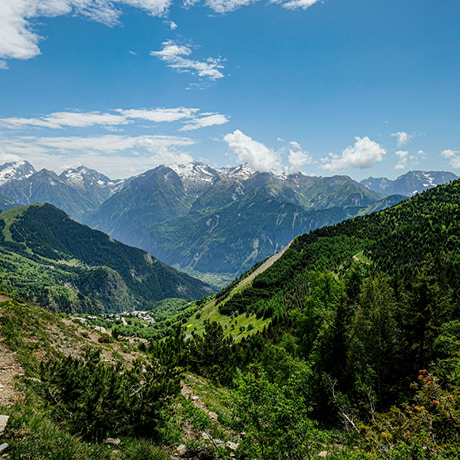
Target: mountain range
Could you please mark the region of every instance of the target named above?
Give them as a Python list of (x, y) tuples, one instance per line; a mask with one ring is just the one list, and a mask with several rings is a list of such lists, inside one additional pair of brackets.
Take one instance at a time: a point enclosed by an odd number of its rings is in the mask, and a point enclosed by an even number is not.
[(199, 276), (205, 273), (214, 273), (228, 281), (284, 247), (297, 235), (328, 225), (333, 225), (347, 219), (390, 207), (418, 191), (450, 181), (456, 177), (453, 173), (412, 171), (395, 180), (369, 178), (359, 183), (346, 176), (320, 177), (307, 176), (300, 173), (291, 175), (255, 172), (246, 165), (229, 168), (216, 168), (196, 162), (185, 165), (159, 166), (138, 176), (125, 180), (112, 180), (94, 170), (82, 166), (75, 169), (68, 169), (60, 174), (44, 169), (37, 172), (27, 161), (0, 166), (0, 208), (6, 209), (15, 205), (25, 205), (37, 202), (48, 202), (61, 209), (79, 221), (101, 231), (126, 244), (141, 248), (168, 264)]
[(392, 180), (383, 177), (379, 178), (375, 178), (371, 177), (363, 180), (360, 183), (368, 188), (377, 192), (389, 195), (398, 194), (409, 196), (413, 196), (426, 190), (441, 185), (448, 183), (459, 178), (451, 172), (437, 171), (430, 171), (426, 172), (422, 171), (411, 171)]
[(143, 248), (168, 264), (197, 272), (230, 273), (232, 277), (245, 271), (258, 262), (280, 250), (297, 235), (325, 225), (331, 225), (351, 217), (384, 208), (400, 201), (404, 197), (394, 197), (389, 200), (383, 195), (370, 190), (346, 176), (322, 177), (311, 177), (300, 174), (286, 176), (251, 171), (245, 164), (234, 168), (214, 168), (198, 163), (182, 166), (160, 166), (135, 178), (121, 191), (104, 202), (96, 213), (85, 216), (85, 223), (131, 245)]
[(103, 202), (129, 182), (125, 180), (112, 180), (94, 170), (81, 166), (75, 169), (71, 168), (65, 170), (59, 175), (52, 171), (44, 169), (37, 172), (29, 162), (17, 162), (0, 165), (0, 195), (6, 197), (10, 202), (22, 205), (32, 204), (36, 202), (52, 204), (80, 221), (83, 215), (88, 212), (95, 211)]

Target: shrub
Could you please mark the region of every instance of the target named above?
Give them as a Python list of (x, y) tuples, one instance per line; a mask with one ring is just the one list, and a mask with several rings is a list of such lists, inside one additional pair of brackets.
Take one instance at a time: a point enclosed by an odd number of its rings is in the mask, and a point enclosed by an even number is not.
[(114, 365), (101, 361), (100, 351), (88, 350), (82, 358), (67, 357), (56, 360), (51, 360), (41, 365), (42, 392), (49, 405), (50, 411), (55, 419), (68, 427), (70, 432), (81, 435), (85, 439), (98, 441), (108, 436), (123, 435), (153, 436), (163, 421), (162, 414), (180, 390), (179, 371), (172, 366), (167, 367), (147, 362), (135, 361), (130, 370), (120, 363)]

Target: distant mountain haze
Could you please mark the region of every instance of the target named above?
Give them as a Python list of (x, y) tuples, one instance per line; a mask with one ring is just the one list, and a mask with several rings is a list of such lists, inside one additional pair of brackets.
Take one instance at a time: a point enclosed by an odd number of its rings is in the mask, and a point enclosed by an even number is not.
[(371, 177), (363, 180), (360, 183), (368, 188), (377, 192), (390, 195), (393, 194), (400, 194), (410, 196), (420, 193), (427, 189), (446, 184), (459, 178), (451, 172), (439, 171), (430, 171), (426, 172), (422, 171), (410, 171), (394, 180), (390, 180), (386, 178), (375, 178)]
[(111, 180), (98, 172), (82, 166), (75, 169), (68, 169), (59, 175), (45, 169), (37, 172), (27, 161), (0, 166), (0, 203), (5, 210), (16, 203), (22, 205), (37, 202), (48, 202), (61, 209), (79, 221), (104, 232), (123, 243), (143, 249), (166, 263), (181, 269), (198, 272), (237, 275), (286, 246), (295, 236), (357, 216), (387, 208), (414, 194), (457, 178), (453, 173), (412, 171), (394, 180), (369, 178), (358, 183), (347, 176), (317, 177), (307, 176), (300, 173), (289, 175), (253, 171), (246, 165), (229, 168), (216, 168), (197, 162), (181, 165), (160, 166), (127, 180)]

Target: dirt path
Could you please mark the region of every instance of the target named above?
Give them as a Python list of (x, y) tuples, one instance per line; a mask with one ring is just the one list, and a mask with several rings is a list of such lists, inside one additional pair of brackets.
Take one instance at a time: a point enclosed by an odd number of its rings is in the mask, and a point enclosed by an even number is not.
[[(23, 375), (23, 370), (14, 353), (3, 343), (2, 344), (4, 338), (0, 335), (0, 405), (4, 405), (8, 406), (23, 400), (23, 396), (21, 392), (17, 391), (15, 388), (16, 381), (15, 377), (19, 375)], [(10, 300), (10, 298), (0, 293), (0, 302), (6, 302)]]
[(23, 400), (23, 394), (15, 389), (16, 380), (15, 377), (19, 375), (23, 375), (23, 369), (15, 357), (14, 353), (4, 344), (0, 342), (0, 405), (8, 406)]
[(245, 285), (253, 281), (255, 277), (262, 273), (276, 262), (286, 251), (290, 247), (292, 240), (286, 247), (266, 260), (265, 262), (246, 278), (239, 283), (235, 290), (240, 288)]

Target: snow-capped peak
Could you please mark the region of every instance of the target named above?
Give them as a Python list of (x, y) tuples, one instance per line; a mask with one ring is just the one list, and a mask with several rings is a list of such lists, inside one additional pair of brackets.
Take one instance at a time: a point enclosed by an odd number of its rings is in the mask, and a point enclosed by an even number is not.
[(31, 176), (36, 172), (32, 165), (26, 161), (19, 161), (13, 162), (6, 163), (0, 166), (0, 186), (12, 180), (20, 180), (25, 179)]

